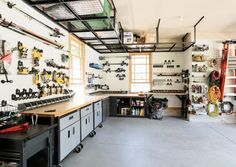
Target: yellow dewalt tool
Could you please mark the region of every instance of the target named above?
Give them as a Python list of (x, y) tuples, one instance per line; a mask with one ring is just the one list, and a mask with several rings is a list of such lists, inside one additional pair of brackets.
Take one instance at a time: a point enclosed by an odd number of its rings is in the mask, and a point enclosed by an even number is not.
[(18, 43), (18, 48), (17, 46), (19, 53), (19, 57), (22, 58), (27, 58), (28, 54), (27, 51), (28, 53), (28, 49), (23, 43), (19, 42)]
[(23, 62), (19, 60), (18, 63), (18, 68), (17, 66), (18, 72), (18, 74), (21, 75), (28, 75), (29, 73), (30, 72), (28, 67), (24, 67), (23, 64)]
[(42, 73), (41, 74), (41, 79), (43, 83), (50, 83), (48, 82), (52, 81), (52, 72), (50, 71), (48, 71), (44, 69)]
[(35, 47), (34, 47), (32, 52), (33, 58), (34, 66), (39, 66), (39, 62), (41, 58), (43, 55), (43, 50), (39, 49)]
[(39, 73), (35, 73), (34, 76), (33, 80), (34, 84), (34, 85), (38, 85), (39, 83)]

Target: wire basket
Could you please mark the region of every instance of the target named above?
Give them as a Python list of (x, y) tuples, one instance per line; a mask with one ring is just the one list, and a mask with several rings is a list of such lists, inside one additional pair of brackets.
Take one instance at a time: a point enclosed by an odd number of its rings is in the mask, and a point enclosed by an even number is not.
[(0, 129), (3, 129), (19, 123), (22, 122), (22, 118), (19, 109), (18, 111), (18, 107), (13, 105), (7, 104), (7, 102), (6, 101), (2, 101), (0, 105)]

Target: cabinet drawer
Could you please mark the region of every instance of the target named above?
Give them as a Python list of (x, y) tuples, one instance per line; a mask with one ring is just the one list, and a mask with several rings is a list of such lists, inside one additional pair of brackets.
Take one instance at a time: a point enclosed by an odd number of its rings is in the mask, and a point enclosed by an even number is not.
[(94, 111), (98, 111), (102, 110), (102, 102), (100, 101), (95, 103), (94, 104)]
[(62, 118), (60, 118), (59, 122), (60, 126), (60, 130), (62, 130), (69, 126), (70, 125), (80, 120), (80, 118), (79, 111), (77, 111), (73, 113), (66, 116)]
[(83, 117), (87, 115), (92, 112), (93, 112), (93, 107), (94, 106), (90, 105), (86, 107), (81, 109), (81, 117)]

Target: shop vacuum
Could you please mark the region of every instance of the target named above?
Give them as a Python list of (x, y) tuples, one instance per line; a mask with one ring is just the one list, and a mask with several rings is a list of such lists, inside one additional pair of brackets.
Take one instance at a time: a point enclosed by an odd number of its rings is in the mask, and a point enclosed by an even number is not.
[(166, 108), (167, 110), (168, 104), (168, 99), (166, 98), (157, 98), (153, 96), (151, 96), (148, 101), (149, 107), (149, 118), (152, 119), (162, 120), (163, 118), (163, 113)]

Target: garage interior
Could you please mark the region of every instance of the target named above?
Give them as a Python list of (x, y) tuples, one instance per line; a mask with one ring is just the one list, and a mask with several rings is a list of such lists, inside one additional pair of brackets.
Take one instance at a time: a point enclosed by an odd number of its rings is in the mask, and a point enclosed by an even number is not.
[(220, 167), (224, 166), (231, 167), (236, 166), (236, 112), (235, 108), (236, 102), (236, 13), (234, 9), (235, 1), (230, 0), (226, 2), (183, 0), (178, 1), (160, 0), (136, 1), (132, 0), (0, 0), (0, 89), (1, 95), (0, 102), (0, 167), (110, 167), (146, 166), (181, 167)]

